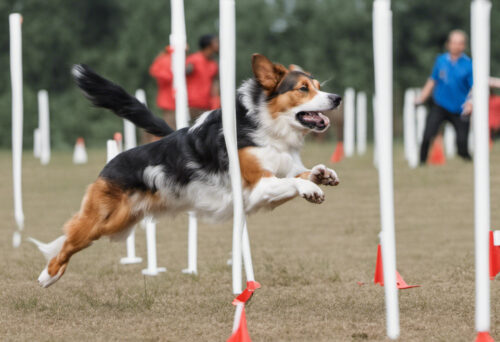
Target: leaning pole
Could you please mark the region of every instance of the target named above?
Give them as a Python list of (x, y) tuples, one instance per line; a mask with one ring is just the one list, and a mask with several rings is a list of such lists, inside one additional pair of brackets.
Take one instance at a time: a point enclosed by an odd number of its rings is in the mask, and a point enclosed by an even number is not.
[(474, 189), (475, 211), (475, 285), (476, 289), (475, 304), (475, 326), (478, 333), (477, 341), (493, 341), (489, 334), (490, 328), (490, 291), (489, 268), (489, 246), (490, 212), (489, 147), (488, 108), (488, 84), (490, 61), (490, 16), (491, 4), (489, 0), (473, 0), (471, 6), (471, 19), (473, 70), (473, 104), (474, 112), (472, 116), (474, 129)]
[(394, 216), (392, 144), (393, 140), (392, 120), (393, 110), (392, 105), (393, 101), (392, 88), (392, 13), (390, 7), (390, 0), (375, 0), (373, 6), (373, 35), (375, 78), (375, 91), (377, 98), (376, 104), (377, 156), (379, 180), (381, 224), (382, 228), (380, 235), (382, 250), (386, 312), (387, 336), (392, 339), (396, 339), (400, 335), (398, 296), (396, 281), (396, 262)]
[(18, 247), (21, 242), (21, 232), (24, 227), (24, 217), (22, 201), (22, 150), (23, 128), (23, 101), (22, 60), (22, 43), (21, 32), (22, 16), (17, 13), (9, 14), (10, 40), (10, 59), (11, 73), (12, 95), (12, 151), (13, 173), (14, 212), (15, 219), (18, 229), (13, 236), (13, 246)]

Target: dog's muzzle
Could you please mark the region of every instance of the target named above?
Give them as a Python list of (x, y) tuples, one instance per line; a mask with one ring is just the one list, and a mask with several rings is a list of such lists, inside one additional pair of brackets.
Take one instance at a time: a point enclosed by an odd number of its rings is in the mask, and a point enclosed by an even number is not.
[(328, 95), (330, 102), (331, 100), (332, 108), (333, 109), (337, 108), (340, 104), (342, 99), (339, 95), (334, 94), (330, 94)]

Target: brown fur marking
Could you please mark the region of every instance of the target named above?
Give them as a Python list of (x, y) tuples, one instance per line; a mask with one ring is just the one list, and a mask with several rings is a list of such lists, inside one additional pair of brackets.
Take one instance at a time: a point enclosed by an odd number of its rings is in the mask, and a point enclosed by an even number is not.
[(63, 274), (72, 255), (81, 250), (89, 246), (93, 241), (98, 239), (102, 236), (107, 236), (116, 234), (138, 222), (142, 216), (132, 214), (131, 206), (128, 195), (122, 188), (104, 179), (100, 178), (88, 187), (87, 192), (84, 198), (79, 212), (72, 217), (65, 225), (64, 228), (66, 239), (62, 248), (58, 255), (49, 262), (48, 271), (49, 275)]
[[(293, 91), (289, 91), (274, 98), (269, 102), (268, 107), (269, 112), (274, 119), (278, 117), (282, 113), (292, 108), (309, 101), (317, 94), (317, 89), (311, 80), (307, 76), (303, 76), (299, 78)], [(304, 86), (308, 87), (308, 91), (306, 92), (299, 90)]]
[(267, 170), (263, 169), (259, 162), (257, 158), (252, 152), (252, 147), (247, 147), (238, 150), (239, 159), (241, 174), (243, 181), (243, 186), (247, 188), (251, 188), (256, 185), (261, 178), (266, 177), (270, 177), (274, 175)]
[(309, 171), (305, 171), (307, 172), (303, 172), (297, 175), (296, 178), (301, 178), (306, 180), (310, 180), (309, 179), (311, 172)]

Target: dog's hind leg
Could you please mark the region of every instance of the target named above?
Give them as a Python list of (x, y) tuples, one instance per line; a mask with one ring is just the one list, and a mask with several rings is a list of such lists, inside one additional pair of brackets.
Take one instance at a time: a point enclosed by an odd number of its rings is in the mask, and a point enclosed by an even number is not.
[(103, 236), (111, 236), (119, 233), (123, 230), (127, 229), (138, 221), (141, 217), (132, 214), (130, 203), (128, 196), (120, 187), (110, 183), (103, 179), (99, 179), (89, 187), (86, 195), (83, 200), (80, 212), (67, 222), (64, 228), (65, 236), (58, 239), (62, 244), (55, 244), (53, 249), (59, 248), (58, 253), (50, 259), (48, 265), (42, 272), (38, 280), (41, 286), (47, 287), (54, 283), (64, 274), (71, 256), (81, 250), (87, 247), (94, 241)]

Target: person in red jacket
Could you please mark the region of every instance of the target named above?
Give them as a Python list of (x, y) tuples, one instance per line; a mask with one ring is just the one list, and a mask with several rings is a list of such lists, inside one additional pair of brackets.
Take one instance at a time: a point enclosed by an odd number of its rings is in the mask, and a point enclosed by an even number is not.
[(220, 107), (220, 100), (218, 86), (218, 65), (215, 59), (219, 51), (219, 43), (218, 38), (214, 35), (204, 35), (199, 40), (199, 51), (190, 55), (186, 58), (186, 78), (188, 97), (188, 103), (190, 110), (191, 120), (193, 121), (205, 111)]
[(170, 46), (167, 46), (163, 52), (158, 55), (149, 69), (150, 75), (154, 77), (157, 81), (158, 88), (157, 103), (158, 107), (162, 110), (164, 119), (170, 127), (175, 129), (176, 125), (175, 120), (175, 99), (173, 87), (172, 58), (172, 50)]

